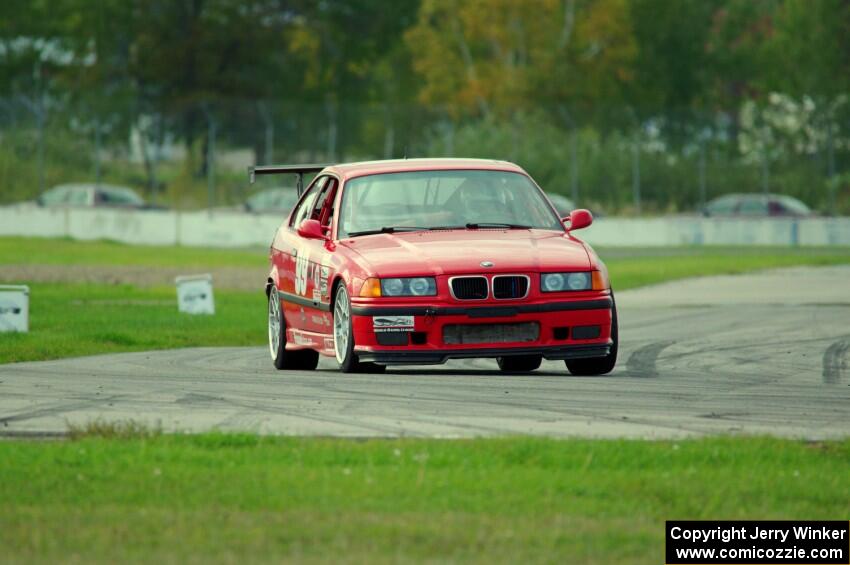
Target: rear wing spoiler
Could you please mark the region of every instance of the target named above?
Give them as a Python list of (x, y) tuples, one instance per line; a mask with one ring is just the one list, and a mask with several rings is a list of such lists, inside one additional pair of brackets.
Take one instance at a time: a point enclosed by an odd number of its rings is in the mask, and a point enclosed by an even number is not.
[(283, 174), (293, 174), (297, 175), (297, 182), (296, 187), (299, 198), (303, 191), (303, 175), (306, 173), (314, 173), (318, 172), (331, 165), (327, 164), (305, 164), (303, 165), (267, 165), (251, 167), (248, 168), (249, 173), (250, 183), (254, 184), (256, 175)]

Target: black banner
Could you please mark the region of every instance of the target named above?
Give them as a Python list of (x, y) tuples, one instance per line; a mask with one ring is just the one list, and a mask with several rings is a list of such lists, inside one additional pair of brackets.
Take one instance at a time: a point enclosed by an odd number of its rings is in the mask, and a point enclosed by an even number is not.
[(850, 522), (846, 521), (666, 521), (666, 561), (667, 565), (732, 564), (810, 564), (815, 565), (850, 564)]

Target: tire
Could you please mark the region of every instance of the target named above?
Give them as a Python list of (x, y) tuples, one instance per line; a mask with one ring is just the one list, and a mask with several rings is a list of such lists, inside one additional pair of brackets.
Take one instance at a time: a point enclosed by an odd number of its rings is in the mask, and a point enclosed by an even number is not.
[(542, 356), (538, 355), (521, 355), (517, 356), (497, 357), (497, 362), (501, 371), (506, 372), (530, 372), (539, 368), (542, 361)]
[(336, 358), (343, 373), (382, 373), (386, 371), (386, 366), (372, 363), (360, 362), (354, 351), (354, 344), (350, 301), (346, 287), (344, 283), (340, 283), (337, 287), (334, 299), (333, 313), (334, 349)]
[(618, 319), (615, 301), (612, 307), (612, 324), (611, 331), (612, 345), (609, 354), (603, 357), (583, 359), (565, 360), (566, 367), (572, 375), (581, 376), (593, 376), (606, 374), (611, 372), (614, 368), (616, 364), (618, 349)]
[(277, 288), (272, 284), (268, 298), (268, 333), (270, 354), (275, 368), (279, 370), (314, 370), (318, 364), (318, 352), (309, 349), (290, 351), (286, 350), (286, 333), (285, 318), (283, 314)]

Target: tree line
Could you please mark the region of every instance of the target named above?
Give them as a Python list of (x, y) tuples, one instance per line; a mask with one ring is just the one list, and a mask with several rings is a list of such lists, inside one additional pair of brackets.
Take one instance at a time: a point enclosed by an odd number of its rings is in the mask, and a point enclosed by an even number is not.
[[(840, 208), (846, 187), (850, 78), (850, 2), (840, 0), (332, 0), (6, 0), (0, 4), (0, 122), (6, 131), (22, 123), (37, 130), (49, 120), (97, 144), (124, 143), (133, 131), (143, 138), (142, 149), (154, 147), (168, 137), (183, 144), (193, 175), (208, 176), (212, 143), (251, 147), (256, 162), (470, 154), (517, 160), (557, 191), (603, 201), (616, 208), (634, 205), (634, 189), (642, 190), (658, 209), (683, 208), (705, 198), (707, 181), (716, 193), (729, 187), (795, 192), (824, 207)], [(143, 155), (148, 186), (157, 185), (155, 155)], [(603, 170), (611, 162), (622, 163), (616, 174)]]

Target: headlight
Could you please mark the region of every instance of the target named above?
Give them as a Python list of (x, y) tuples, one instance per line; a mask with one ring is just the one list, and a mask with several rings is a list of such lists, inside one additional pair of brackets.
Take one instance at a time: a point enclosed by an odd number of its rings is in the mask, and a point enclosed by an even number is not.
[(541, 284), (543, 292), (551, 292), (563, 290), (565, 288), (566, 276), (558, 273), (554, 273), (550, 274), (543, 274), (541, 280)]
[(421, 296), (432, 294), (435, 289), (434, 279), (432, 278), (418, 277), (420, 278), (414, 278), (409, 280), (408, 287), (412, 295)]
[(404, 288), (404, 284), (402, 279), (396, 278), (391, 279), (385, 279), (381, 281), (382, 287), (382, 295), (387, 296), (399, 296), (403, 294)]
[(434, 277), (417, 277), (415, 278), (389, 278), (381, 280), (382, 296), (432, 296), (436, 295), (436, 282)]
[(592, 286), (591, 273), (587, 272), (576, 272), (572, 273), (545, 273), (541, 275), (541, 291), (546, 292), (573, 291), (591, 290)]

